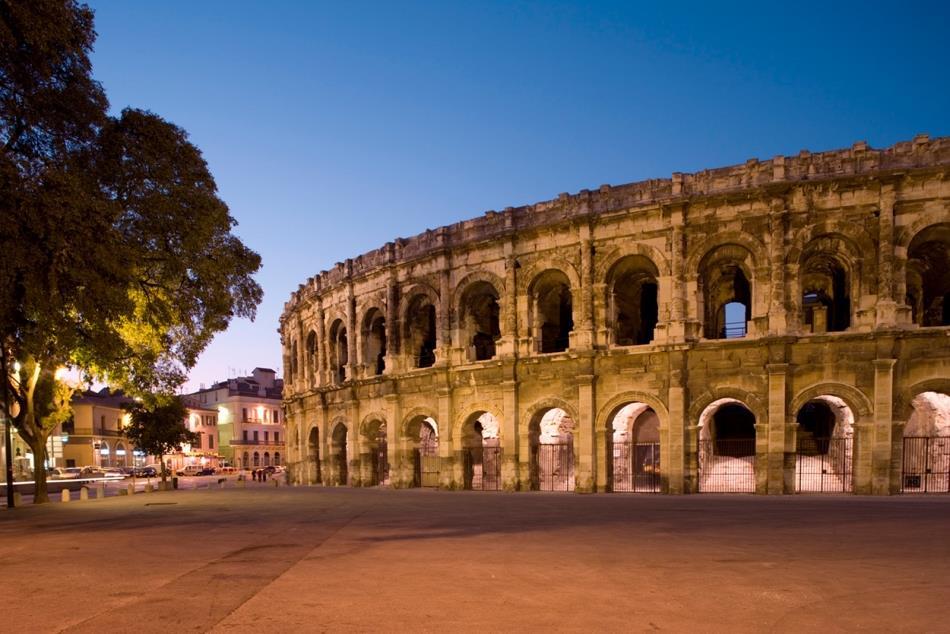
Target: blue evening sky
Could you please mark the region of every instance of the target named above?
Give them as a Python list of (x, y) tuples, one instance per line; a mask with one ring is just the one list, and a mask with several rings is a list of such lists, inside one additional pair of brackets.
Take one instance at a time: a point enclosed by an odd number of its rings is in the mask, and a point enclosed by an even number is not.
[(860, 139), (880, 148), (924, 131), (934, 136), (950, 134), (950, 2), (775, 3), (467, 2), (221, 2), (94, 0), (98, 40), (92, 62), (116, 112), (126, 106), (148, 108), (186, 129), (205, 155), (243, 240), (264, 257), (258, 280), (266, 292), (255, 322), (237, 321), (211, 344), (192, 373), (190, 388), (262, 365), (282, 369), (277, 324), (285, 300), (307, 277), (384, 243), (496, 209), (550, 199), (557, 194), (743, 162), (749, 158), (846, 147)]

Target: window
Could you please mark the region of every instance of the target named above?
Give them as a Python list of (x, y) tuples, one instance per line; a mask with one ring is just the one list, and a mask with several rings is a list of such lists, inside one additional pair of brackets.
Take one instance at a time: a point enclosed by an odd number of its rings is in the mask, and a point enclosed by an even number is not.
[(253, 457), (253, 466), (255, 467), (259, 467), (260, 465), (260, 455), (258, 452), (254, 452)]
[(99, 427), (100, 434), (105, 428), (105, 415), (100, 416), (100, 429)]
[(196, 436), (194, 448), (199, 449), (201, 449), (202, 445), (202, 434), (198, 433)]
[(253, 438), (256, 445), (259, 441), (259, 432), (256, 430), (254, 430), (253, 433)]
[(265, 431), (263, 432), (264, 436), (264, 440), (265, 444), (269, 442), (269, 431)]
[(243, 441), (246, 443), (248, 440), (248, 432), (247, 430), (243, 430)]
[(208, 448), (210, 449), (214, 449), (214, 437), (211, 435), (209, 435), (208, 440)]
[(274, 434), (274, 442), (275, 444), (279, 444), (279, 432), (275, 431)]
[(248, 417), (247, 408), (242, 408), (243, 416), (243, 421), (246, 422), (248, 421)]
[(279, 411), (275, 409), (273, 412), (272, 420), (275, 424), (279, 422)]

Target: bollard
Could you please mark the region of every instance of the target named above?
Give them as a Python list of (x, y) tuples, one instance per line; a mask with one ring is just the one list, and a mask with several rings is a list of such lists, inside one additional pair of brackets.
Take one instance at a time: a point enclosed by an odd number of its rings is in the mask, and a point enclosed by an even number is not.
[(134, 495), (135, 492), (134, 487), (132, 484), (128, 484), (127, 487), (126, 491), (127, 491), (126, 495)]
[(105, 485), (102, 481), (96, 484), (97, 498), (100, 499), (104, 499), (106, 496), (105, 489)]
[(128, 493), (129, 493), (127, 489), (119, 489), (118, 491), (118, 495), (123, 496), (128, 495)]
[(171, 483), (171, 488), (177, 490), (179, 487), (179, 480), (177, 477), (173, 477)]
[(246, 488), (247, 484), (247, 481), (243, 478), (238, 480), (238, 484), (240, 488)]
[(221, 478), (218, 480), (219, 488), (224, 489), (226, 485), (227, 480), (225, 478)]
[(14, 503), (14, 507), (17, 507), (22, 506), (22, 493), (18, 491), (15, 491), (13, 495)]
[(80, 490), (80, 501), (87, 501), (89, 498), (89, 488), (85, 486), (83, 486)]
[(279, 480), (275, 478), (272, 478), (273, 485), (276, 489), (279, 485)]
[(69, 489), (68, 489), (63, 488), (61, 492), (61, 501), (64, 502), (69, 502), (71, 498), (71, 493)]
[(144, 492), (149, 493), (153, 492), (153, 487), (151, 483), (146, 483), (145, 487), (144, 488)]

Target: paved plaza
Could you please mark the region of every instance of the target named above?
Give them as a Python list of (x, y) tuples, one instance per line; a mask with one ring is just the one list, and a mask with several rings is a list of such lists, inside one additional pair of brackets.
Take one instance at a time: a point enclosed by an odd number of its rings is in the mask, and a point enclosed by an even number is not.
[(950, 498), (770, 497), (462, 493), (416, 490), (262, 487), (176, 491), (0, 511), (0, 568), (8, 622), (27, 632), (330, 631), (815, 631), (945, 631), (950, 625)]

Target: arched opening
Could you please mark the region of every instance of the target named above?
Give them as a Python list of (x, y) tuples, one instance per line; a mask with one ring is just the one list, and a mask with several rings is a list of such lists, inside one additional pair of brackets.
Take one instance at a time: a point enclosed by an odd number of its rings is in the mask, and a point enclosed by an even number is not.
[(348, 377), (348, 365), (349, 361), (347, 329), (341, 320), (335, 320), (331, 326), (330, 330), (331, 346), (330, 363), (333, 374), (333, 380), (337, 383), (342, 383), (346, 381)]
[(315, 484), (322, 483), (322, 474), (320, 457), (319, 436), (319, 431), (317, 427), (313, 427), (310, 431), (308, 439), (308, 459), (310, 470), (310, 482)]
[(907, 302), (911, 309), (914, 323), (924, 327), (943, 326), (950, 326), (950, 222), (930, 226), (918, 233), (911, 242), (908, 249), (907, 278)]
[(616, 345), (624, 346), (648, 344), (653, 340), (655, 328), (658, 322), (658, 293), (657, 270), (654, 264), (646, 258), (638, 255), (624, 258), (615, 265), (611, 275), (610, 294), (610, 302), (614, 341)]
[(407, 347), (407, 351), (411, 356), (411, 367), (424, 368), (433, 366), (436, 358), (435, 354), (437, 342), (436, 315), (436, 307), (426, 295), (417, 295), (411, 300), (406, 316), (406, 333), (405, 340)]
[(807, 330), (816, 333), (843, 331), (848, 329), (851, 323), (850, 274), (837, 253), (827, 251), (828, 242), (818, 241), (812, 253), (806, 253), (801, 269), (802, 293), (802, 318)]
[(573, 328), (572, 295), (569, 280), (563, 272), (553, 269), (544, 272), (534, 281), (532, 294), (534, 326), (538, 353), (552, 353), (566, 351), (569, 346), (569, 335)]
[(927, 391), (919, 394), (912, 400), (913, 411), (904, 429), (903, 438), (901, 490), (904, 493), (950, 493), (950, 396), (940, 392)]
[(274, 456), (273, 461), (274, 466), (280, 466), (281, 464), (281, 456), (279, 452), (275, 452)]
[(655, 411), (649, 405), (639, 402), (633, 402), (620, 407), (611, 419), (610, 428), (611, 450), (607, 453), (610, 459), (611, 489), (616, 492), (635, 492), (654, 493), (660, 491), (660, 464), (659, 419)]
[(115, 467), (127, 467), (127, 462), (126, 455), (127, 453), (125, 445), (121, 442), (117, 442), (115, 449)]
[(365, 425), (363, 440), (365, 444), (364, 457), (369, 460), (368, 471), (369, 485), (374, 486), (390, 484), (390, 470), (388, 458), (387, 430), (385, 421), (372, 421)]
[(249, 452), (245, 451), (242, 456), (243, 460), (239, 466), (242, 468), (247, 468), (251, 465)]
[(372, 308), (366, 315), (363, 321), (363, 328), (362, 335), (364, 343), (363, 358), (366, 366), (372, 375), (381, 375), (385, 369), (385, 357), (387, 353), (386, 327), (385, 318), (380, 310)]
[(751, 256), (745, 248), (737, 245), (723, 245), (706, 255), (700, 265), (700, 288), (704, 310), (704, 334), (707, 339), (740, 338), (747, 334), (747, 324), (751, 320), (752, 296), (750, 278), (752, 269)]
[(253, 466), (256, 468), (261, 466), (260, 463), (260, 453), (255, 451), (253, 454)]
[(829, 395), (823, 395), (807, 401), (796, 414), (797, 425), (796, 488), (797, 492), (850, 492), (853, 486), (853, 432), (854, 416), (852, 411), (842, 399)]
[(500, 424), (496, 417), (487, 412), (477, 412), (471, 415), (461, 430), (463, 461), (463, 488), (469, 490), (501, 490), (501, 450), (499, 438)]
[(298, 345), (296, 340), (291, 343), (291, 354), (290, 365), (291, 383), (299, 378), (298, 370), (299, 372), (298, 361)]
[(269, 452), (265, 451), (263, 455), (263, 466), (267, 467), (271, 465), (270, 457), (271, 459), (271, 457)]
[(307, 334), (306, 345), (307, 371), (308, 376), (312, 377), (316, 376), (317, 366), (317, 342), (316, 333), (312, 330)]
[(333, 484), (340, 486), (345, 486), (349, 484), (348, 445), (348, 431), (346, 425), (341, 422), (334, 427), (331, 438), (331, 467), (333, 475)]
[(549, 491), (573, 491), (575, 487), (575, 472), (573, 438), (576, 424), (567, 412), (559, 408), (553, 408), (536, 414), (529, 426), (529, 437), (530, 459), (529, 467), (532, 490)]
[(755, 492), (756, 434), (754, 414), (741, 402), (735, 399), (726, 398), (715, 401), (706, 407), (700, 417), (699, 426), (698, 469), (699, 492), (719, 492), (750, 493)]
[(111, 462), (111, 449), (108, 441), (102, 440), (97, 441), (97, 450), (99, 462), (99, 466), (104, 467), (109, 467), (113, 466)]
[(459, 318), (459, 324), (463, 339), (469, 349), (469, 358), (476, 361), (492, 359), (496, 353), (496, 342), (501, 338), (500, 327), (500, 308), (498, 303), (499, 295), (493, 284), (483, 281), (477, 281), (468, 286), (462, 296)]
[(438, 487), (439, 483), (440, 468), (438, 424), (432, 417), (416, 416), (407, 426), (408, 439), (411, 444), (412, 466), (413, 470), (412, 487)]

